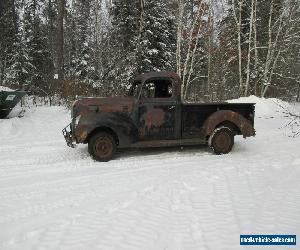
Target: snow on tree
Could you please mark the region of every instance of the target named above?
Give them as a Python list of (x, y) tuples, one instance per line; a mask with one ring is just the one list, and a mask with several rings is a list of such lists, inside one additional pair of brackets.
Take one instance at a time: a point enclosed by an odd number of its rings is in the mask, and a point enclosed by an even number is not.
[(70, 52), (71, 56), (70, 60), (70, 70), (69, 75), (85, 83), (91, 83), (93, 78), (94, 70), (93, 66), (90, 61), (91, 57), (91, 53), (92, 49), (89, 44), (90, 42), (90, 36), (91, 30), (89, 26), (89, 18), (91, 11), (91, 6), (90, 1), (80, 0), (76, 0), (74, 3), (73, 10), (71, 18), (72, 18), (71, 26), (73, 39)]
[(19, 20), (17, 10), (17, 2), (14, 0), (1, 0), (0, 3), (0, 85), (6, 80), (5, 78), (7, 75), (6, 70), (14, 63), (12, 59), (14, 54), (14, 50), (13, 46), (17, 39), (18, 33)]
[(139, 72), (160, 71), (166, 70), (175, 71), (175, 55), (176, 41), (175, 18), (172, 14), (171, 9), (171, 5), (165, 1), (146, 0), (148, 1), (143, 1), (144, 3), (141, 9), (140, 36), (138, 47), (138, 56)]
[[(273, 0), (269, 1), (257, 0), (228, 0), (224, 1), (210, 0), (168, 0), (164, 1), (144, 0), (50, 0), (45, 1), (35, 0), (1, 0), (0, 5), (0, 83), (41, 89), (45, 92), (52, 93), (60, 92), (65, 87), (53, 85), (70, 85), (74, 93), (79, 89), (85, 88), (84, 94), (122, 94), (137, 74), (150, 71), (169, 70), (176, 71), (183, 80), (182, 92), (184, 98), (200, 101), (216, 101), (254, 94), (258, 96), (289, 98), (300, 101), (300, 90), (299, 53), (300, 2), (296, 0)], [(55, 75), (62, 79), (56, 81)]]
[[(187, 99), (188, 95), (191, 93), (205, 90), (207, 85), (208, 73), (208, 66), (209, 62), (208, 55), (208, 41), (211, 37), (211, 34), (209, 26), (208, 4), (203, 0), (193, 1), (186, 1), (179, 0), (177, 4), (178, 13), (177, 22), (177, 41), (176, 58), (177, 72), (182, 79), (183, 83), (182, 88), (182, 94), (184, 99)], [(196, 99), (200, 98), (193, 98)]]
[(25, 39), (21, 37), (17, 37), (19, 38), (13, 43), (14, 54), (11, 58), (10, 65), (6, 70), (5, 74), (5, 78), (8, 85), (17, 85), (18, 88), (26, 89), (28, 85), (32, 84), (31, 83), (32, 77), (31, 79), (32, 73), (36, 70), (35, 66), (31, 63), (32, 59), (29, 54), (28, 48), (25, 42), (24, 43)]
[(32, 70), (30, 73), (30, 82), (31, 88), (36, 88), (45, 89), (46, 84), (49, 80), (53, 79), (53, 63), (49, 46), (48, 36), (44, 28), (45, 26), (40, 12), (42, 12), (42, 6), (40, 2), (33, 0), (28, 0), (24, 5), (24, 18), (23, 22), (24, 36), (24, 44), (28, 52), (28, 63), (32, 65)]

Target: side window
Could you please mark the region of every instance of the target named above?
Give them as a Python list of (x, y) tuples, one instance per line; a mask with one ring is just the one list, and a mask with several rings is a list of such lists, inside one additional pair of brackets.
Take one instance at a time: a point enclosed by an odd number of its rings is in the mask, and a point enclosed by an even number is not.
[(134, 82), (132, 86), (129, 91), (129, 96), (136, 97), (138, 97), (141, 85), (141, 82)]
[(143, 88), (142, 95), (143, 98), (155, 98), (155, 91), (156, 87), (154, 83), (152, 82), (146, 82)]
[(168, 98), (172, 97), (173, 93), (173, 89), (172, 82), (169, 80), (163, 80), (159, 79), (161, 80), (150, 80), (146, 82), (143, 88), (142, 94), (142, 98)]

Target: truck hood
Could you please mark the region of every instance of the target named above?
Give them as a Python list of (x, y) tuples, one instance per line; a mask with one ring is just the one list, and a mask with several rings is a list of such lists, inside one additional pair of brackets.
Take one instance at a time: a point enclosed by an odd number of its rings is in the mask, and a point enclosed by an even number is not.
[(130, 97), (108, 97), (106, 98), (82, 98), (74, 102), (72, 110), (72, 117), (77, 117), (77, 116), (95, 112), (108, 113), (129, 113), (133, 110), (134, 102), (135, 104), (135, 99)]

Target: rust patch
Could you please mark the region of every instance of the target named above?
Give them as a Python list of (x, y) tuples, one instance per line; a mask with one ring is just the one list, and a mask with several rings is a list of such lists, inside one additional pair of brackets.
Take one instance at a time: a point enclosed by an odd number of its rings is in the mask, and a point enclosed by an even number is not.
[(79, 143), (83, 143), (86, 139), (88, 135), (87, 130), (82, 126), (78, 125), (76, 128), (75, 132), (75, 136), (77, 140)]
[(255, 131), (253, 127), (250, 122), (245, 118), (239, 114), (233, 111), (227, 110), (223, 110), (214, 113), (207, 119), (202, 127), (204, 131), (206, 136), (208, 135), (212, 135), (214, 130), (220, 124), (224, 122), (230, 122), (237, 126), (240, 130), (244, 138), (253, 136), (255, 135)]
[(146, 113), (144, 117), (145, 123), (145, 128), (151, 129), (149, 128), (153, 127), (159, 127), (163, 125), (165, 117), (165, 112), (161, 109), (152, 109), (152, 110)]
[(146, 134), (146, 131), (149, 131), (154, 128), (158, 128), (162, 126), (164, 124), (165, 120), (165, 112), (161, 109), (159, 109), (155, 108), (157, 109), (152, 109), (144, 114), (141, 119), (142, 124), (143, 124), (139, 129), (139, 133), (141, 138), (144, 138)]
[(132, 112), (134, 105), (134, 100), (131, 98), (111, 97), (107, 97), (109, 98), (88, 98), (80, 99), (74, 103), (73, 109), (75, 114), (74, 113), (74, 117), (78, 116), (79, 115), (89, 114), (92, 112), (99, 113), (97, 112), (108, 113), (128, 113)]

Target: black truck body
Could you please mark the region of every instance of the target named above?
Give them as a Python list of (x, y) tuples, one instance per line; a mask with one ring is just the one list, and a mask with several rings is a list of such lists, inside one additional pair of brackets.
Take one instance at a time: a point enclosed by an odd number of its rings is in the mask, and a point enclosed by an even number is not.
[(198, 103), (182, 103), (181, 98), (181, 81), (177, 74), (170, 72), (154, 72), (138, 76), (134, 82), (128, 97), (88, 98), (81, 98), (75, 102), (72, 108), (72, 122), (63, 131), (67, 144), (72, 147), (77, 143), (88, 143), (90, 152), (94, 159), (101, 161), (107, 161), (112, 158), (117, 148), (142, 147), (157, 147), (208, 144), (216, 154), (225, 154), (231, 151), (235, 135), (241, 135), (245, 138), (255, 135), (254, 124), (255, 104), (235, 103), (210, 103), (206, 104)]

